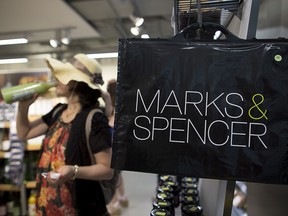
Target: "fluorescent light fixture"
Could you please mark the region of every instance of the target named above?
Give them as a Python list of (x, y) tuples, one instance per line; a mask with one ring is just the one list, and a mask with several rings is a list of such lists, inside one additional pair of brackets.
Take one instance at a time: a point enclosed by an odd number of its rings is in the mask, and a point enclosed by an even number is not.
[(117, 52), (114, 52), (110, 53), (100, 53), (92, 54), (88, 54), (86, 55), (90, 58), (98, 59), (105, 58), (116, 58), (118, 57), (118, 53)]
[(23, 44), (28, 43), (28, 40), (25, 38), (17, 38), (13, 39), (8, 39), (0, 40), (0, 45), (10, 45), (19, 44)]
[(27, 63), (28, 61), (28, 59), (26, 58), (16, 58), (14, 59), (0, 59), (0, 64), (12, 64), (23, 63)]

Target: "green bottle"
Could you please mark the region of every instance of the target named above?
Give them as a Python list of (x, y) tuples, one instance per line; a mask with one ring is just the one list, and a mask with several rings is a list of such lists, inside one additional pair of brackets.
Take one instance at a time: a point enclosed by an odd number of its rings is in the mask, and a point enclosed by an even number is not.
[(52, 82), (45, 82), (29, 83), (15, 86), (3, 88), (1, 89), (1, 93), (5, 102), (10, 104), (15, 102), (32, 98), (35, 93), (39, 94), (43, 94), (47, 92), (49, 88), (56, 86), (56, 83), (51, 81)]

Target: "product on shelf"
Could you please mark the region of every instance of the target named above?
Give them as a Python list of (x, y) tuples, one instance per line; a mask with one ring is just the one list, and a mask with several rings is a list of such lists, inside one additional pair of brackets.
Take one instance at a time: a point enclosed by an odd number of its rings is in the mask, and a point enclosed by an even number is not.
[(166, 175), (158, 175), (158, 182), (157, 189), (152, 211), (151, 210), (150, 215), (160, 215), (183, 216), (203, 216), (203, 210), (201, 204), (200, 206), (200, 201), (198, 191), (198, 180), (193, 177), (185, 177)]
[(14, 119), (15, 117), (15, 104), (7, 104), (3, 102), (0, 102), (0, 121), (4, 122), (5, 121), (9, 121)]
[(150, 212), (150, 216), (171, 216), (171, 212), (170, 214), (169, 211), (162, 209), (154, 209)]
[(169, 201), (171, 204), (171, 213), (174, 214), (175, 210), (175, 204), (174, 195), (172, 193), (166, 192), (161, 192), (163, 193), (158, 193), (156, 196), (156, 200), (163, 201)]
[(4, 151), (4, 150), (6, 151), (8, 147), (7, 148), (7, 144), (4, 143), (7, 142), (5, 143), (9, 142), (9, 129), (7, 128), (0, 128), (0, 151)]
[(167, 211), (172, 215), (170, 216), (174, 216), (174, 209), (171, 202), (170, 202), (166, 200), (156, 200), (158, 199), (154, 200), (153, 205), (153, 209), (162, 209)]
[(203, 210), (201, 206), (195, 205), (191, 204), (193, 205), (187, 205), (182, 208), (182, 216), (203, 216)]
[(32, 190), (30, 195), (28, 199), (28, 216), (35, 216), (36, 214), (36, 195), (34, 190)]
[(173, 194), (174, 192), (173, 188), (171, 186), (167, 185), (161, 185), (163, 186), (159, 186), (157, 189), (158, 194), (159, 193), (168, 192)]
[(180, 202), (179, 199), (180, 193), (179, 195), (180, 191), (180, 188), (178, 182), (177, 182), (174, 180), (170, 181), (172, 180), (164, 182), (164, 186), (169, 186), (173, 188), (174, 202), (175, 207), (178, 207)]
[(197, 182), (198, 182), (196, 178), (192, 177), (183, 177), (181, 180), (182, 183), (193, 183), (197, 184)]
[(21, 215), (20, 212), (20, 205), (19, 200), (20, 196), (18, 192), (2, 191), (0, 193), (0, 216), (6, 216), (11, 215), (16, 216)]
[(174, 181), (173, 176), (167, 175), (160, 175), (158, 178), (158, 185), (161, 186), (165, 184), (165, 182), (172, 181)]
[(181, 186), (182, 190), (183, 188), (188, 189), (192, 189), (196, 190), (198, 186), (197, 185), (196, 183), (182, 182)]
[(181, 189), (181, 195), (188, 196), (198, 196), (198, 190), (197, 189), (189, 188), (185, 188)]
[(191, 205), (199, 205), (199, 197), (197, 196), (181, 196), (181, 208), (182, 210), (184, 206)]

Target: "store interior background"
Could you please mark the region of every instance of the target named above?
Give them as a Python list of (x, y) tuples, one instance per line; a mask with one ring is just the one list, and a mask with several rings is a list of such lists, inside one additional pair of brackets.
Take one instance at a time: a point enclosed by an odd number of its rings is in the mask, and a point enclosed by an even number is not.
[[(130, 32), (130, 28), (134, 25), (131, 19), (131, 14), (143, 17), (145, 21), (142, 27), (141, 33), (147, 33), (152, 38), (170, 38), (175, 34), (171, 25), (172, 8), (174, 4), (174, 0), (68, 0), (64, 1), (58, 0), (27, 0), (23, 1), (15, 0), (2, 0), (0, 4), (0, 40), (10, 38), (25, 37), (29, 40), (28, 44), (5, 46), (0, 46), (0, 59), (27, 58), (29, 62), (20, 64), (0, 64), (0, 74), (6, 74), (24, 71), (36, 72), (47, 70), (44, 58), (49, 56), (64, 60), (79, 52), (88, 54), (114, 52), (118, 52), (118, 39), (135, 37)], [(275, 215), (284, 216), (288, 209), (284, 202), (288, 194), (287, 186), (248, 183), (248, 215), (255, 216)], [(259, 10), (256, 33), (256, 38), (276, 38), (281, 37), (288, 38), (288, 0), (253, 0), (259, 3)], [(132, 173), (125, 171), (127, 192), (131, 199), (131, 208), (126, 210), (125, 216), (135, 215), (140, 216), (147, 216), (152, 206), (152, 198), (156, 184), (156, 174)], [(102, 66), (104, 80), (109, 80), (117, 77), (117, 58), (98, 59)], [(49, 40), (54, 38), (58, 39), (67, 33), (71, 41), (69, 45), (62, 45), (56, 48), (50, 47)], [(212, 187), (220, 185), (216, 179), (207, 183), (211, 186), (205, 189), (213, 191)], [(215, 196), (206, 197), (207, 203), (218, 196), (219, 191), (215, 191)], [(212, 201), (214, 210), (218, 208), (217, 203)], [(204, 216), (216, 216), (211, 213)], [(246, 0), (246, 3), (252, 0)]]

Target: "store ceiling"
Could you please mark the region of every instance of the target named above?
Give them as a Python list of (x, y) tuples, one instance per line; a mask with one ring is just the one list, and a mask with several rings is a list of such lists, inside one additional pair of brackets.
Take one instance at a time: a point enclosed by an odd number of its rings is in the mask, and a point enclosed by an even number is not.
[[(0, 59), (6, 58), (25, 57), (34, 56), (42, 54), (57, 54), (58, 58), (79, 52), (89, 53), (117, 51), (119, 38), (129, 38), (134, 37), (130, 32), (133, 23), (129, 17), (132, 14), (143, 17), (145, 21), (143, 25), (142, 33), (147, 33), (153, 38), (168, 38), (174, 35), (173, 29), (171, 23), (172, 8), (174, 7), (174, 0), (64, 0), (1, 0), (0, 5), (0, 39), (18, 37), (28, 37), (29, 43), (24, 45), (0, 46)], [(259, 0), (262, 5), (267, 5), (267, 7), (260, 7), (259, 18), (261, 22), (259, 26), (269, 27), (267, 23), (271, 26), (275, 25), (274, 18), (279, 16), (279, 4), (275, 4), (276, 0)], [(68, 46), (64, 45), (57, 48), (52, 48), (49, 43), (50, 38), (59, 37), (59, 34), (64, 35), (66, 31), (71, 36), (71, 42)], [(278, 3), (282, 1), (281, 8), (282, 14), (288, 11), (288, 4), (283, 0), (277, 0)], [(216, 2), (213, 0), (207, 1), (207, 0), (201, 2)], [(284, 27), (288, 28), (287, 20)], [(266, 22), (268, 18), (271, 22)], [(195, 4), (196, 0), (192, 0)], [(219, 1), (224, 2), (229, 0)]]
[[(143, 25), (142, 33), (149, 33), (150, 37), (158, 37), (165, 38), (173, 36), (173, 30), (171, 26), (171, 17), (174, 0), (73, 0), (64, 1), (60, 0), (27, 0), (23, 1), (17, 0), (1, 0), (0, 15), (0, 38), (19, 37), (27, 37), (29, 41), (27, 45), (1, 46), (0, 58), (2, 58), (49, 53), (70, 53), (81, 52), (90, 53), (99, 52), (118, 51), (118, 38), (129, 38), (134, 36), (130, 32), (130, 28), (134, 25), (129, 16), (133, 14), (144, 17), (145, 21)], [(71, 42), (69, 46), (62, 45), (60, 48), (52, 48), (49, 43), (49, 40), (56, 37), (60, 30), (63, 35), (67, 30), (70, 34)]]

